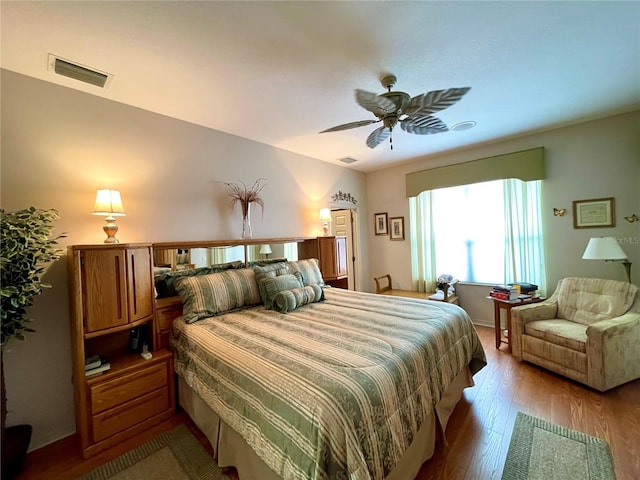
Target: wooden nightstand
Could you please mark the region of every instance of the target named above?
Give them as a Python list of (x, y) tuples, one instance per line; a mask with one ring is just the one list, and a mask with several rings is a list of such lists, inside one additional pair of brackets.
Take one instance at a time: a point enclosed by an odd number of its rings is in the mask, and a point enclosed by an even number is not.
[[(166, 349), (159, 349), (156, 340), (157, 336), (151, 246), (147, 244), (76, 245), (68, 248), (69, 274), (72, 318), (71, 324), (73, 375), (76, 415), (76, 427), (79, 435), (83, 456), (87, 458), (128, 438), (174, 415), (175, 405), (173, 370), (173, 354)], [(102, 356), (111, 367), (104, 372), (87, 377), (85, 373), (85, 360), (94, 355)], [(152, 359), (144, 359), (139, 352), (129, 351), (130, 334), (134, 328), (140, 335), (140, 342), (145, 341), (152, 353)]]
[[(545, 299), (541, 297), (533, 297), (528, 299), (510, 300), (503, 300), (489, 296), (485, 297), (494, 301), (494, 314), (495, 342), (496, 348), (499, 349), (502, 343), (507, 344), (509, 353), (511, 353), (512, 348), (509, 339), (509, 335), (511, 331), (511, 309), (515, 307), (543, 301)], [(506, 314), (506, 330), (504, 336), (501, 327), (501, 310), (505, 310)]]

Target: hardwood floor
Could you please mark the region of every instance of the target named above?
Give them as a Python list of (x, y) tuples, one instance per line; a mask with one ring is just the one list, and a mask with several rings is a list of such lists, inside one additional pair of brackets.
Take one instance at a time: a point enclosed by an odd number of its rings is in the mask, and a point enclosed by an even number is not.
[[(607, 440), (611, 448), (618, 480), (634, 480), (640, 478), (640, 379), (603, 394), (532, 365), (516, 361), (506, 350), (505, 344), (500, 351), (495, 349), (493, 328), (476, 327), (487, 354), (488, 365), (475, 376), (476, 387), (467, 389), (452, 415), (447, 428), (447, 445), (439, 440), (434, 456), (424, 464), (415, 480), (479, 480), (500, 479), (516, 414), (520, 411)], [(184, 414), (180, 414), (149, 431), (87, 461), (83, 460), (74, 436), (67, 438), (33, 452), (27, 456), (24, 473), (18, 479), (53, 479), (60, 480), (73, 479), (164, 431), (184, 422), (195, 431), (201, 441), (208, 447), (206, 440)]]

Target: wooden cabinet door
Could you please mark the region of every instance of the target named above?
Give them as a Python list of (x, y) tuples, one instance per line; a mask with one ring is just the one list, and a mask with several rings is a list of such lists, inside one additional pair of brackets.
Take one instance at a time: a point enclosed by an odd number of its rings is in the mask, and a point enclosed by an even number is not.
[(325, 280), (332, 280), (337, 278), (336, 249), (335, 237), (331, 236), (332, 237), (318, 237), (318, 245), (320, 268), (322, 275)]
[(105, 249), (103, 250), (88, 250), (81, 252), (81, 267), (83, 302), (83, 322), (85, 326), (85, 333), (93, 332), (108, 328), (124, 325), (128, 322), (127, 302), (125, 286), (126, 282), (125, 249)]
[(129, 322), (133, 322), (153, 315), (153, 306), (154, 298), (153, 279), (151, 271), (151, 255), (150, 248), (131, 248), (126, 250), (128, 279), (127, 287), (128, 295)]

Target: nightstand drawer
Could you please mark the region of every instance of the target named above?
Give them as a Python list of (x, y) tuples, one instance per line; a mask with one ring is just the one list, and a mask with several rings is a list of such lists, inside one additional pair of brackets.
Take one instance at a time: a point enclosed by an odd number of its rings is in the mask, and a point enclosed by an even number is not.
[(170, 407), (170, 402), (168, 388), (165, 387), (147, 394), (130, 402), (121, 405), (97, 415), (94, 415), (92, 419), (93, 431), (93, 441), (97, 442), (122, 431), (166, 410)]
[(90, 401), (92, 414), (96, 414), (145, 394), (168, 384), (167, 373), (167, 365), (165, 361), (154, 365), (114, 379), (107, 382), (96, 384), (90, 388)]

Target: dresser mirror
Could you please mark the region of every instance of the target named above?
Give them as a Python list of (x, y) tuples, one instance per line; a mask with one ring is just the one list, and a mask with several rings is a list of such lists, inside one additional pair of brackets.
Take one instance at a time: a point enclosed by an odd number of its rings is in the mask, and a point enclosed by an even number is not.
[(238, 261), (248, 264), (261, 261), (266, 261), (276, 258), (285, 258), (290, 261), (298, 260), (298, 243), (304, 241), (305, 237), (297, 237), (293, 238), (269, 238), (263, 239), (223, 240), (188, 242), (170, 242), (153, 244), (153, 263), (155, 272), (158, 273), (203, 267)]

